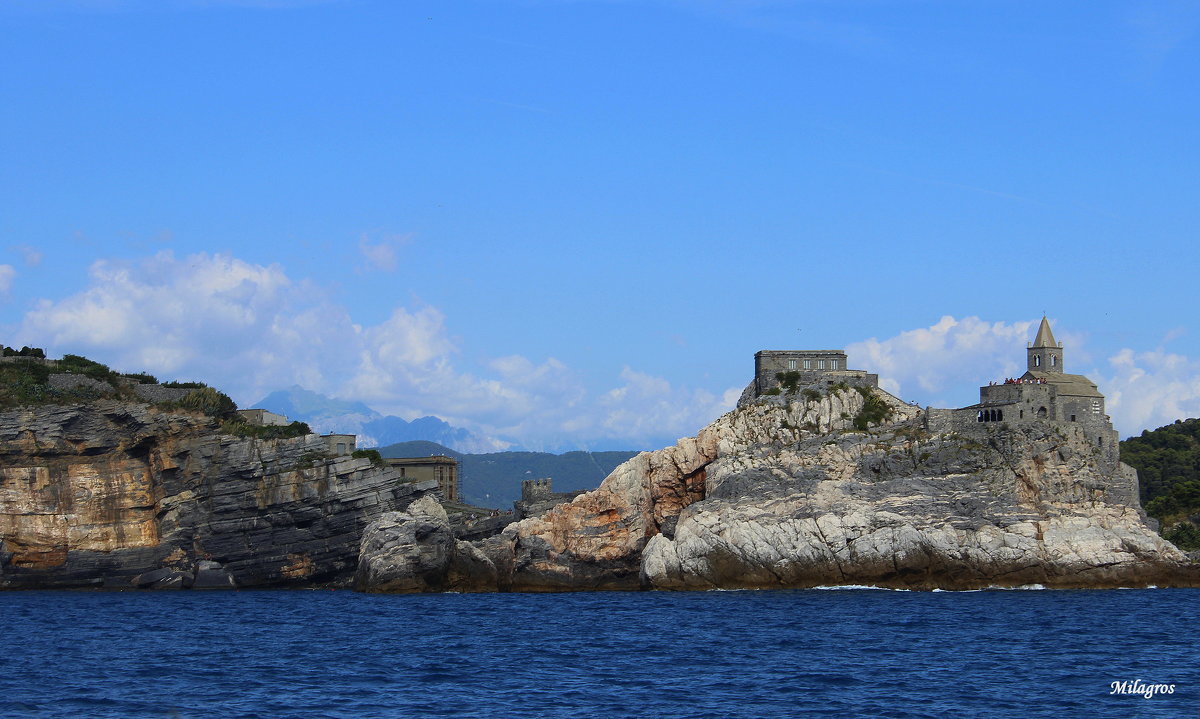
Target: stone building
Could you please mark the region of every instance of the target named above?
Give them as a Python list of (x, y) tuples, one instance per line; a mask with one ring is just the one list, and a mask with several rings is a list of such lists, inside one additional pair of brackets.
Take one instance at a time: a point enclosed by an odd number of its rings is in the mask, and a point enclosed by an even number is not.
[(459, 502), (459, 464), (457, 460), (444, 455), (434, 455), (426, 457), (404, 458), (386, 458), (385, 462), (391, 467), (397, 469), (404, 480), (409, 481), (436, 480), (443, 500), (447, 502)]
[(514, 512), (518, 520), (539, 515), (562, 503), (569, 502), (588, 490), (580, 490), (568, 492), (553, 492), (552, 478), (539, 478), (535, 479), (522, 480), (521, 493), (521, 500), (514, 502)]
[(793, 387), (800, 388), (826, 389), (835, 384), (844, 383), (850, 386), (878, 387), (878, 375), (859, 370), (848, 370), (846, 353), (841, 350), (801, 350), (793, 351), (763, 350), (755, 354), (754, 396), (761, 396), (782, 387), (785, 380)]
[(248, 424), (259, 426), (285, 426), (289, 424), (289, 420), (285, 415), (274, 413), (264, 409), (257, 408), (249, 409), (237, 410), (237, 414)]
[(335, 434), (320, 435), (325, 444), (327, 454), (335, 456), (343, 456), (353, 453), (356, 449), (357, 436), (352, 434)]
[(954, 410), (928, 409), (927, 422), (931, 430), (944, 431), (997, 422), (1014, 423), (1036, 421), (1061, 422), (1080, 427), (1099, 447), (1116, 452), (1119, 437), (1106, 413), (1105, 399), (1093, 382), (1085, 376), (1064, 372), (1064, 344), (1055, 340), (1048, 320), (1043, 317), (1033, 342), (1027, 344), (1027, 371), (1019, 377), (1007, 379), (980, 387), (980, 400), (977, 404)]

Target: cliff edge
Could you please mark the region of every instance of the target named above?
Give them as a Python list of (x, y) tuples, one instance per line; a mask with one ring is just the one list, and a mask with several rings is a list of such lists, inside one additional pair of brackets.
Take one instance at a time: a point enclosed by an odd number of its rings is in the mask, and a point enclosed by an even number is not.
[[(952, 432), (929, 431), (923, 411), (874, 388), (836, 389), (816, 396), (776, 396), (747, 401), (700, 432), (669, 448), (639, 455), (617, 468), (598, 488), (544, 514), (510, 525), (500, 536), (465, 546), (445, 545), (440, 565), (422, 565), (423, 576), (403, 583), (375, 563), (391, 561), (379, 540), (361, 556), (358, 588), (366, 591), (513, 590), (776, 588), (856, 584), (919, 589), (967, 589), (1040, 584), (1049, 587), (1200, 586), (1198, 567), (1151, 529), (1137, 501), (1137, 473), (1096, 447), (1082, 430), (1048, 422), (986, 423)], [(390, 575), (390, 587), (370, 583), (369, 576)], [(464, 567), (485, 567), (464, 578)]]
[(0, 588), (95, 587), (211, 587), (296, 586), (348, 582), (355, 570), (362, 530), (385, 512), (402, 510), (432, 488), (402, 482), (396, 472), (373, 465), (369, 458), (328, 457), (318, 435), (266, 440), (219, 434), (218, 421), (200, 414), (120, 401), (101, 401), (82, 404), (29, 407), (0, 412)]

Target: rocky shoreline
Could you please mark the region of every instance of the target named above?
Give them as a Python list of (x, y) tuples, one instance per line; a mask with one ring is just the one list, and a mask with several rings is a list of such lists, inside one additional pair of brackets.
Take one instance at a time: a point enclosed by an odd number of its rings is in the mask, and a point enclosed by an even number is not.
[(891, 417), (860, 432), (852, 427), (868, 393), (836, 389), (819, 398), (771, 397), (748, 402), (674, 447), (639, 455), (615, 470), (600, 487), (542, 515), (510, 525), (499, 536), (474, 543), (439, 541), (435, 552), (422, 537), (445, 537), (437, 513), (387, 515), (366, 530), (355, 587), (363, 591), (536, 591), (750, 588), (800, 588), (835, 585), (868, 585), (888, 588), (961, 590), (1034, 585), (1058, 588), (1145, 586), (1200, 586), (1200, 567), (1154, 532), (1137, 502), (1136, 472), (1100, 453), (1081, 431), (1047, 423), (981, 425), (977, 431), (936, 433), (926, 430), (922, 411), (876, 389), (875, 396), (889, 404)]
[[(660, 451), (641, 453), (618, 467), (598, 488), (483, 539), (464, 541), (437, 500), (434, 483), (412, 483), (364, 458), (326, 456), (318, 436), (265, 440), (220, 434), (217, 421), (202, 415), (119, 401), (0, 412), (0, 588), (195, 588), (351, 586), (365, 592), (648, 590), (687, 590), (865, 585), (885, 588), (962, 590), (1031, 585), (1059, 588), (1200, 586), (1200, 565), (1156, 534), (1137, 501), (1137, 473), (1094, 445), (1081, 431), (1054, 423), (990, 424), (953, 432), (930, 431), (924, 412), (878, 390), (835, 388), (820, 395), (749, 398), (699, 433)], [(888, 406), (888, 417), (861, 430), (854, 426), (870, 396)]]
[(402, 509), (436, 487), (402, 482), (397, 472), (351, 456), (329, 457), (318, 435), (266, 440), (219, 434), (218, 421), (197, 413), (162, 410), (147, 404), (105, 401), (88, 404), (49, 406), (0, 412), (0, 588), (204, 588), (347, 585), (355, 572), (362, 529), (385, 512)]

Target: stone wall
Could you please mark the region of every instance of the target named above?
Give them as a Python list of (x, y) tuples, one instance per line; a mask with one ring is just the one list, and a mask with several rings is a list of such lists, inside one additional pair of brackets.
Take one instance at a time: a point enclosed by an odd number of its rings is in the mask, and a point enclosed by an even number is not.
[(49, 375), (48, 384), (52, 389), (63, 391), (69, 391), (80, 387), (101, 392), (110, 393), (116, 391), (109, 383), (91, 378), (85, 375), (69, 373), (57, 373)]
[(154, 403), (173, 402), (178, 401), (191, 392), (196, 390), (190, 389), (165, 387), (160, 384), (134, 384), (131, 388), (138, 397), (147, 402)]

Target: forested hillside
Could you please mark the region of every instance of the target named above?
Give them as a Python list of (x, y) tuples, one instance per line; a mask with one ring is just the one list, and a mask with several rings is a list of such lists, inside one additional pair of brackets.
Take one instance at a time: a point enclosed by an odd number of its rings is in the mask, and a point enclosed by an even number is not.
[(1138, 469), (1141, 500), (1147, 512), (1161, 522), (1161, 534), (1184, 550), (1200, 550), (1200, 419), (1187, 419), (1129, 438), (1121, 443), (1121, 460)]

